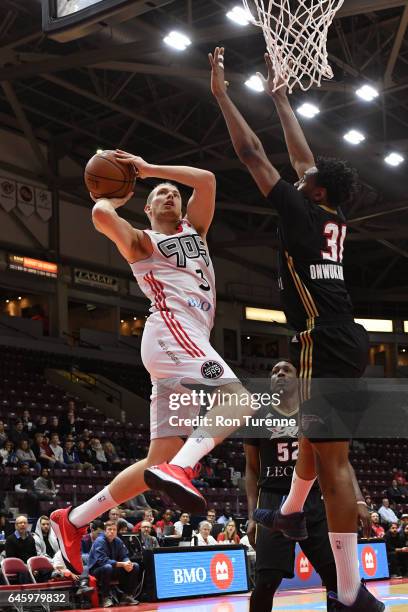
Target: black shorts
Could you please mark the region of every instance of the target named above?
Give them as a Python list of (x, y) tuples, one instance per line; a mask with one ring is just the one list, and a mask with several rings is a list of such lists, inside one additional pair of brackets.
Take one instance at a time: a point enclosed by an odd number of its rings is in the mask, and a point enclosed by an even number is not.
[(290, 344), (291, 359), (297, 369), (300, 387), (301, 411), (300, 427), (301, 434), (314, 441), (344, 439), (351, 438), (358, 425), (359, 419), (359, 410), (367, 408), (367, 402), (361, 399), (365, 391), (364, 383), (359, 380), (367, 367), (369, 342), (367, 331), (360, 325), (350, 320), (341, 322), (325, 321), (308, 330), (296, 334)]
[[(320, 569), (330, 564), (335, 564), (328, 536), (328, 529), (325, 512), (325, 508), (319, 488), (313, 488), (305, 503), (305, 509), (308, 533), (308, 539), (299, 543), (303, 551), (318, 573)], [(262, 573), (273, 570), (281, 571), (285, 578), (294, 578), (295, 551), (296, 542), (287, 539), (280, 533), (274, 533), (258, 524), (256, 540), (256, 571)], [(264, 489), (260, 493), (258, 508), (276, 509), (280, 507), (285, 494)]]

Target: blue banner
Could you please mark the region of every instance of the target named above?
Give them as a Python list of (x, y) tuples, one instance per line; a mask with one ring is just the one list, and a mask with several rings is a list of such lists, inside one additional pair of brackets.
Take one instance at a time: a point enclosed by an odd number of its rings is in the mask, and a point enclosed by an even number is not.
[(243, 548), (235, 547), (221, 546), (219, 547), (186, 549), (182, 552), (162, 552), (154, 554), (154, 562), (156, 582), (156, 592), (158, 600), (173, 598), (191, 597), (207, 595), (221, 595), (248, 591), (247, 569), (245, 552)]
[[(370, 542), (358, 545), (359, 562), (360, 576), (366, 580), (377, 580), (389, 577), (388, 563), (385, 542)], [(301, 588), (308, 588), (316, 586), (321, 586), (321, 581), (319, 576), (306, 556), (302, 551), (297, 543), (295, 555), (295, 566), (294, 571), (295, 575), (293, 579), (284, 579), (279, 590), (287, 590)]]

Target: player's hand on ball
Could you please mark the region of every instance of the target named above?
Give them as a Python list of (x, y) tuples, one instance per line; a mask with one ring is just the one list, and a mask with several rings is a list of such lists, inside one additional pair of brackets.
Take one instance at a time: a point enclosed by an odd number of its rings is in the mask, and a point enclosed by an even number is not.
[(126, 196), (122, 198), (102, 198), (100, 197), (96, 198), (91, 192), (90, 195), (91, 199), (96, 203), (99, 201), (103, 200), (107, 200), (115, 209), (125, 205), (133, 196), (135, 192), (131, 192)]
[(115, 157), (120, 163), (129, 164), (133, 165), (138, 178), (144, 179), (152, 176), (151, 171), (152, 166), (141, 157), (129, 153), (118, 149), (116, 149), (115, 153)]
[(208, 56), (210, 64), (212, 69), (211, 76), (211, 91), (215, 97), (221, 96), (225, 94), (227, 90), (228, 82), (224, 80), (225, 76), (224, 71), (224, 59), (225, 51), (224, 47), (216, 47), (213, 54), (209, 53)]
[(255, 540), (256, 534), (256, 523), (254, 520), (250, 519), (248, 523), (247, 531), (246, 533), (248, 537), (249, 542), (254, 549), (256, 549), (256, 544)]

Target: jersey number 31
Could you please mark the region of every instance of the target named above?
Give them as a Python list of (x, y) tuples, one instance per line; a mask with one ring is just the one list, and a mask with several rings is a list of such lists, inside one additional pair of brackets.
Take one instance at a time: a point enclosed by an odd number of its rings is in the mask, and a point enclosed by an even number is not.
[(327, 247), (327, 251), (321, 251), (322, 259), (342, 263), (344, 248), (344, 243), (346, 235), (347, 227), (346, 225), (339, 225), (333, 222), (327, 222), (324, 228), (324, 236), (326, 237)]

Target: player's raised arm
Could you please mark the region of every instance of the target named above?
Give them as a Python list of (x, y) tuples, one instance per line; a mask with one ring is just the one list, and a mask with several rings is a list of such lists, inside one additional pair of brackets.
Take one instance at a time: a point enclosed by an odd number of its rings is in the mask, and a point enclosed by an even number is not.
[(232, 142), (237, 155), (241, 162), (246, 165), (262, 193), (267, 196), (279, 180), (280, 176), (278, 172), (268, 159), (262, 144), (229, 97), (227, 91), (227, 87), (224, 77), (224, 48), (217, 47), (213, 54), (209, 54), (209, 60), (212, 68), (211, 77), (211, 90), (219, 105), (225, 119)]
[(127, 261), (131, 263), (147, 257), (151, 254), (152, 250), (150, 239), (142, 231), (132, 227), (128, 222), (117, 214), (116, 209), (124, 205), (133, 196), (133, 192), (124, 198), (116, 198), (112, 199), (102, 198), (96, 200), (91, 196), (95, 200), (95, 204), (92, 210), (92, 220), (96, 230), (104, 234), (114, 242), (120, 252)]
[(295, 170), (299, 178), (302, 178), (307, 170), (315, 166), (315, 162), (313, 154), (307, 142), (301, 127), (287, 97), (287, 87), (282, 87), (274, 92), (274, 72), (272, 62), (269, 53), (265, 53), (265, 60), (268, 73), (267, 78), (264, 78), (262, 74), (258, 73), (258, 75), (262, 80), (265, 92), (273, 99), (284, 131), (285, 139), (292, 166)]
[(216, 183), (214, 174), (206, 170), (187, 166), (175, 166), (157, 165), (148, 163), (140, 157), (119, 150), (115, 152), (118, 160), (124, 163), (132, 163), (141, 179), (149, 177), (178, 182), (195, 189), (187, 205), (187, 218), (200, 235), (204, 238), (211, 224), (214, 214), (215, 205)]

